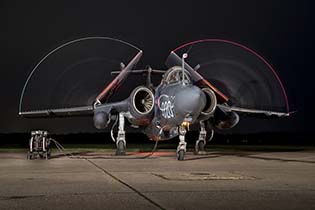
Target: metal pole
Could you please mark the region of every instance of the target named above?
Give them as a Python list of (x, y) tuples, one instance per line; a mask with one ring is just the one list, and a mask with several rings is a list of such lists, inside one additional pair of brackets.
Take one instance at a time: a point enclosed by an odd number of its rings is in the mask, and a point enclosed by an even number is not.
[(185, 52), (182, 56), (182, 83), (184, 86), (184, 76), (185, 78), (184, 74), (185, 68), (184, 70), (185, 64), (185, 58), (189, 57), (188, 56), (187, 52), (186, 54)]

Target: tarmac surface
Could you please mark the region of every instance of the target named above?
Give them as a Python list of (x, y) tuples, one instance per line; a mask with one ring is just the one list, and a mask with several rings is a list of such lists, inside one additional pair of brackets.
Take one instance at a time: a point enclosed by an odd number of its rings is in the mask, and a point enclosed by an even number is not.
[(212, 151), (205, 155), (194, 155), (188, 152), (184, 161), (177, 161), (173, 151), (159, 151), (153, 154), (132, 152), (123, 157), (115, 157), (112, 152), (88, 152), (66, 157), (54, 152), (51, 160), (26, 160), (26, 153), (0, 152), (0, 209), (68, 209), (79, 210), (116, 209), (134, 209), (138, 210), (147, 209), (250, 209), (304, 209), (315, 209), (315, 150), (304, 150), (303, 151), (281, 152), (229, 151)]

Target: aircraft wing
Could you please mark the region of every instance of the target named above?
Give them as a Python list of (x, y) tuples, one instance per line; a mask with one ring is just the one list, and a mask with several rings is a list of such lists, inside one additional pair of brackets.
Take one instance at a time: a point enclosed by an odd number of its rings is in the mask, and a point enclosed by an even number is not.
[(226, 112), (233, 112), (231, 111), (237, 112), (237, 113), (246, 115), (251, 116), (259, 117), (263, 118), (278, 117), (286, 117), (290, 116), (291, 113), (279, 112), (264, 110), (251, 109), (238, 107), (231, 106), (219, 104), (217, 106), (222, 110)]
[(92, 116), (94, 112), (94, 110), (93, 106), (85, 106), (81, 107), (66, 108), (54, 109), (40, 110), (28, 111), (20, 112), (19, 115), (24, 117), (27, 118), (60, 118), (65, 117), (84, 116)]

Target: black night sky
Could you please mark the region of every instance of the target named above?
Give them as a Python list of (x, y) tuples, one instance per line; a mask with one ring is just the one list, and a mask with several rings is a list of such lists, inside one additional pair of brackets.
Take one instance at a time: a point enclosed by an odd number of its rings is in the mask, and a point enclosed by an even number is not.
[(311, 0), (300, 0), (280, 1), (268, 0), (260, 1), (245, 0), (235, 1), (231, 0), (213, 1), (109, 1), (0, 1), (0, 13), (1, 33), (0, 37), (1, 49), (0, 67), (1, 71), (0, 94), (0, 133), (21, 132), (27, 132), (31, 129), (40, 127), (57, 132), (67, 132), (94, 131), (92, 119), (46, 120), (38, 121), (18, 118), (18, 104), (19, 96), (27, 76), (39, 60), (52, 49), (66, 42), (77, 38), (91, 36), (104, 36), (117, 38), (134, 44), (145, 52), (141, 62), (143, 66), (148, 64), (156, 68), (165, 68), (164, 61), (171, 50), (184, 43), (195, 40), (207, 38), (220, 38), (232, 40), (243, 44), (255, 50), (265, 57), (275, 68), (282, 80), (287, 90), (292, 111), (298, 110), (292, 117), (275, 121), (263, 120), (259, 122), (255, 120), (251, 121), (251, 129), (256, 130), (255, 126), (267, 130), (279, 130), (291, 132), (309, 132), (313, 130), (315, 117), (314, 112), (314, 50), (315, 23), (314, 6)]

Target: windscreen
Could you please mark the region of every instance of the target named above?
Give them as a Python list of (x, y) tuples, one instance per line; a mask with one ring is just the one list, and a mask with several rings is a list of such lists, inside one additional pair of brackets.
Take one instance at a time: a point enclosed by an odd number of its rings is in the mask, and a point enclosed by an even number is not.
[(47, 54), (34, 68), (27, 79), (21, 94), (19, 112), (39, 110), (66, 108), (93, 105), (97, 96), (117, 75), (111, 75), (112, 71), (121, 70), (121, 63), (126, 64), (141, 50), (136, 47), (126, 42), (112, 38), (102, 37), (87, 37), (68, 42), (58, 47)]
[(261, 56), (253, 50), (240, 44), (231, 41), (216, 39), (209, 39), (205, 40), (201, 40), (185, 44), (173, 50), (181, 58), (183, 53), (189, 53), (185, 61), (202, 75), (207, 80), (220, 91), (228, 97), (233, 106), (244, 108), (264, 110), (289, 113), (289, 109), (287, 96), (280, 78), (270, 64)]

